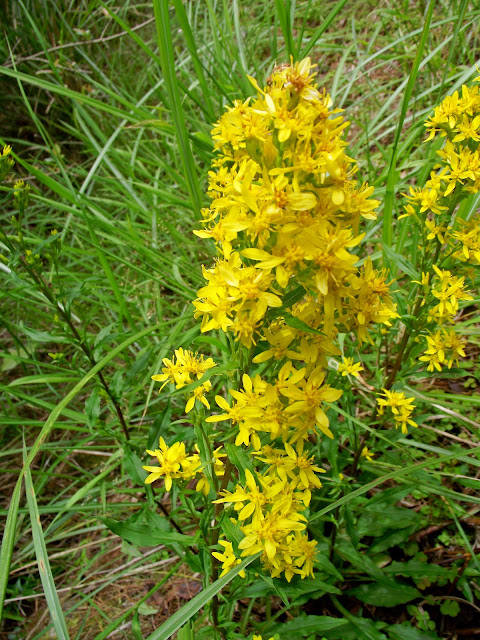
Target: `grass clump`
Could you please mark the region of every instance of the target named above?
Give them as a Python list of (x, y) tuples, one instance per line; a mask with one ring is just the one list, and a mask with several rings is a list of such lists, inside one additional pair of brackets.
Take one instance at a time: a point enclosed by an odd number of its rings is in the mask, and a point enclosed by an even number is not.
[[(10, 638), (166, 638), (177, 632), (178, 638), (454, 638), (476, 633), (479, 566), (474, 534), (478, 507), (477, 324), (478, 284), (475, 55), (478, 42), (478, 10), (467, 3), (413, 5), (328, 2), (319, 10), (312, 2), (127, 4), (66, 2), (61, 7), (26, 1), (3, 6), (1, 145), (1, 363), (3, 536), (0, 578), (4, 633)], [(340, 131), (330, 165), (292, 174), (290, 168), (310, 130), (284, 124), (298, 117), (298, 98), (309, 85), (306, 56), (319, 65), (317, 81), (351, 123), (347, 135)], [(328, 247), (333, 235), (364, 236), (337, 253), (338, 271), (314, 258)], [(346, 205), (365, 182), (365, 196), (381, 203), (360, 211)], [(298, 239), (304, 253), (289, 272), (281, 253)], [(337, 113), (326, 120), (307, 149), (320, 148)], [(307, 214), (316, 226), (308, 241), (294, 225)], [(302, 406), (315, 390), (321, 395), (312, 414)], [(245, 117), (259, 120), (255, 135), (245, 135)], [(270, 537), (258, 529), (268, 519), (279, 529)], [(173, 383), (158, 395), (152, 375)], [(259, 217), (268, 209), (268, 231), (257, 232)], [(233, 140), (229, 118), (237, 117), (242, 133)], [(239, 421), (219, 420), (238, 407)], [(270, 207), (268, 184), (274, 183), (275, 211)], [(426, 119), (434, 140), (424, 145)], [(220, 298), (226, 306), (223, 317), (215, 305)], [(273, 415), (287, 417), (273, 429)]]

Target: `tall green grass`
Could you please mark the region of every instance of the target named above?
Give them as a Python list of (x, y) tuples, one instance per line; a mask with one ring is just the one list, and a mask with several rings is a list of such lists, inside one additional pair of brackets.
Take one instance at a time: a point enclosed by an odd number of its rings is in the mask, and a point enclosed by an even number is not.
[[(45, 283), (70, 314), (74, 327), (93, 355), (90, 361), (57, 310), (18, 262), (13, 267), (0, 264), (0, 340), (1, 472), (7, 498), (0, 511), (5, 523), (0, 560), (0, 607), (11, 638), (46, 638), (52, 623), (58, 637), (100, 639), (130, 623), (129, 637), (146, 637), (157, 628), (162, 611), (154, 618), (141, 613), (143, 596), (123, 614), (94, 599), (123, 575), (134, 590), (145, 581), (151, 556), (138, 555), (126, 544), (120, 551), (100, 518), (141, 516), (143, 502), (154, 503), (138, 474), (143, 452), (178, 414), (175, 397), (167, 403), (155, 394), (150, 378), (173, 348), (204, 342), (192, 319), (191, 301), (201, 283), (201, 264), (210, 260), (191, 232), (207, 202), (205, 192), (212, 147), (209, 130), (226, 105), (252, 94), (245, 73), (266, 77), (276, 62), (308, 54), (319, 64), (322, 80), (351, 120), (351, 154), (360, 160), (360, 177), (373, 183), (385, 205), (378, 220), (366, 228), (374, 259), (381, 260), (382, 240), (396, 255), (411, 256), (416, 252), (416, 236), (408, 221), (394, 224), (407, 184), (424, 179), (435, 160), (433, 153), (426, 159), (421, 122), (440, 98), (474, 76), (479, 39), (479, 9), (464, 2), (419, 4), (347, 2), (187, 2), (119, 3), (84, 0), (53, 3), (9, 0), (1, 9), (3, 35), (0, 44), (0, 143), (13, 145), (16, 163), (14, 174), (31, 184), (32, 197), (24, 219), (25, 243), (43, 258)], [(447, 420), (446, 432), (458, 423), (472, 448), (437, 446), (426, 431), (418, 450), (399, 440), (378, 441), (392, 456), (370, 484), (343, 496), (332, 494), (320, 514), (335, 513), (362, 494), (391, 480), (458, 504), (455, 523), (479, 500), (466, 483), (454, 492), (443, 483), (451, 472), (439, 463), (459, 459), (465, 466), (460, 476), (478, 468), (479, 429), (475, 416), (478, 393), (441, 395), (428, 389), (420, 392), (435, 419)], [(6, 190), (0, 216), (2, 231), (15, 241), (11, 198)], [(52, 251), (52, 229), (58, 230), (59, 256), (57, 265), (44, 256)], [(50, 617), (42, 616), (29, 604), (44, 593)], [(173, 571), (160, 564), (153, 570), (156, 583), (167, 579)], [(114, 401), (128, 424), (130, 442), (125, 442)], [(97, 583), (102, 568), (111, 569), (113, 579)], [(359, 434), (369, 431), (367, 420), (357, 420)], [(154, 557), (159, 564), (169, 558), (161, 548)], [(171, 623), (171, 631), (188, 620), (180, 616)], [(274, 620), (265, 622), (262, 632), (275, 631)], [(135, 562), (116, 573), (127, 557)], [(473, 337), (479, 334), (474, 321), (468, 329)], [(402, 279), (401, 263), (392, 265)], [(170, 637), (157, 631), (151, 638)], [(104, 376), (110, 397), (98, 374)], [(360, 630), (358, 637), (374, 637)]]

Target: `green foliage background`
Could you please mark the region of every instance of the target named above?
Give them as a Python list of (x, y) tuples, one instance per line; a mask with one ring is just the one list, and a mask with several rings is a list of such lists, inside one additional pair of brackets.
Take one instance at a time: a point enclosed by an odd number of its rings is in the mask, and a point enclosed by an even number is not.
[[(246, 73), (265, 79), (275, 63), (308, 54), (319, 65), (320, 75), (336, 106), (347, 109), (351, 155), (359, 160), (361, 178), (375, 185), (383, 216), (366, 227), (372, 258), (382, 260), (382, 247), (399, 284), (416, 252), (416, 237), (408, 222), (393, 223), (409, 184), (424, 182), (435, 161), (435, 148), (422, 146), (423, 120), (443, 97), (474, 77), (478, 54), (480, 9), (470, 2), (338, 2), (162, 1), (146, 2), (9, 0), (0, 7), (0, 143), (12, 145), (17, 162), (11, 179), (23, 177), (33, 192), (23, 222), (24, 239), (42, 265), (45, 286), (69, 314), (79, 336), (75, 337), (56, 307), (22, 267), (20, 254), (0, 264), (0, 394), (1, 480), (6, 498), (0, 511), (5, 524), (0, 571), (0, 598), (5, 590), (4, 627), (12, 638), (47, 638), (53, 615), (57, 637), (102, 639), (115, 629), (124, 638), (145, 638), (180, 602), (150, 610), (141, 607), (162, 584), (185, 571), (173, 554), (183, 555), (182, 546), (168, 552), (158, 546), (140, 554), (135, 539), (120, 544), (101, 519), (125, 520), (155, 500), (139, 476), (142, 452), (181, 414), (175, 398), (158, 397), (150, 379), (173, 348), (203, 345), (190, 303), (202, 282), (200, 265), (212, 259), (191, 233), (205, 200), (206, 177), (211, 157), (210, 128), (228, 103), (252, 94)], [(479, 374), (475, 348), (457, 379), (412, 390), (426, 407), (424, 420), (413, 441), (398, 437), (388, 457), (360, 477), (361, 485), (328, 494), (323, 512), (340, 520), (351, 538), (373, 537), (372, 559), (344, 540), (338, 551), (351, 582), (347, 601), (333, 591), (329, 622), (301, 606), (329, 590), (323, 585), (311, 593), (289, 593), (296, 621), (288, 629), (269, 617), (255, 630), (284, 637), (372, 638), (435, 638), (428, 612), (436, 620), (438, 633), (448, 629), (448, 608), (438, 614), (443, 591), (433, 592), (428, 610), (421, 593), (393, 629), (376, 626), (351, 603), (369, 607), (396, 594), (379, 590), (376, 561), (393, 545), (411, 545), (414, 534), (446, 521), (432, 542), (456, 552), (455, 577), (441, 572), (412, 546), (410, 560), (381, 573), (408, 578), (412, 590), (453, 578), (463, 600), (476, 606), (480, 568), (472, 543), (471, 521), (478, 509), (479, 426), (476, 420)], [(13, 204), (8, 182), (0, 211), (1, 231), (14, 239)], [(408, 525), (395, 505), (409, 494), (417, 501)], [(474, 318), (464, 326), (473, 345), (478, 344), (478, 329)], [(131, 442), (124, 443), (117, 406), (128, 423)], [(243, 621), (252, 610), (247, 595), (240, 606)], [(175, 438), (187, 437), (187, 427), (176, 421)], [(342, 466), (342, 458), (332, 452), (329, 463)], [(37, 561), (44, 562), (45, 575), (35, 569)], [(353, 417), (364, 430), (369, 420)], [(381, 494), (368, 493), (366, 488), (382, 487)], [(43, 592), (49, 607), (42, 611)], [(399, 288), (399, 306), (406, 294)]]

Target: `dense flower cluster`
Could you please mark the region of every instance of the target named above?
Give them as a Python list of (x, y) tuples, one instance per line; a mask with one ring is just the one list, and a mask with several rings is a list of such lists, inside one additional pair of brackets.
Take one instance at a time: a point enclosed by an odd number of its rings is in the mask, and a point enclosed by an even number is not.
[(458, 366), (458, 357), (465, 357), (465, 341), (462, 337), (458, 336), (454, 330), (440, 329), (430, 335), (426, 336), (426, 339), (428, 347), (423, 356), (420, 357), (420, 361), (428, 362), (428, 371), (442, 371), (442, 366), (446, 366), (450, 369), (454, 364)]
[(194, 477), (200, 466), (200, 462), (198, 456), (187, 456), (184, 443), (176, 442), (169, 448), (161, 436), (159, 442), (159, 448), (153, 451), (147, 450), (148, 454), (157, 458), (159, 466), (142, 466), (149, 474), (144, 483), (149, 484), (164, 476), (167, 492), (171, 489), (172, 483), (172, 479), (181, 479), (186, 480)]
[[(199, 476), (196, 489), (207, 495), (210, 491), (210, 484), (204, 472), (198, 449), (195, 454), (187, 455), (184, 442), (176, 442), (170, 447), (166, 444), (164, 439), (160, 436), (159, 441), (159, 448), (153, 451), (147, 450), (148, 454), (156, 458), (160, 466), (151, 466), (147, 465), (142, 468), (149, 472), (145, 482), (146, 484), (150, 484), (158, 479), (163, 478), (165, 482), (166, 491), (170, 491), (173, 479), (187, 481)], [(224, 474), (224, 464), (222, 460), (226, 455), (219, 446), (213, 453), (213, 471), (216, 477), (221, 478)]]
[[(215, 367), (216, 365), (212, 358), (205, 359), (203, 355), (199, 354), (195, 354), (189, 351), (180, 348), (175, 351), (175, 356), (173, 360), (165, 358), (163, 360), (164, 367), (161, 374), (152, 375), (152, 380), (164, 383), (160, 390), (169, 382), (173, 383), (178, 389), (201, 379), (208, 369)], [(193, 394), (188, 400), (185, 410), (188, 414), (194, 407), (196, 400), (199, 400), (207, 409), (211, 409), (209, 403), (205, 396), (211, 389), (211, 383), (208, 379), (203, 384), (197, 385), (193, 390)]]
[[(195, 232), (198, 237), (214, 240), (218, 254), (213, 266), (203, 268), (205, 283), (194, 302), (196, 317), (202, 320), (201, 331), (219, 330), (228, 334), (240, 368), (239, 384), (229, 389), (230, 401), (218, 394), (215, 399), (221, 413), (206, 417), (206, 423), (215, 423), (225, 438), (247, 449), (249, 464), (237, 480), (226, 475), (214, 503), (229, 508), (230, 526), (237, 528), (239, 543), (222, 538), (214, 554), (224, 573), (237, 565), (239, 558), (260, 553), (263, 566), (274, 577), (312, 576), (317, 541), (308, 539), (305, 514), (314, 489), (321, 487), (320, 472), (308, 443), (324, 436), (333, 437), (327, 414), (328, 404), (337, 401), (343, 393), (326, 382), (329, 357), (343, 356), (336, 378), (357, 377), (364, 367), (338, 347), (337, 334), (354, 334), (360, 344), (371, 340), (367, 331), (375, 322), (388, 326), (398, 315), (390, 296), (386, 272), (376, 270), (368, 257), (360, 267), (354, 251), (364, 237), (358, 230), (361, 218), (374, 219), (377, 201), (372, 199), (373, 187), (354, 180), (357, 167), (345, 151), (344, 132), (348, 124), (332, 105), (328, 93), (318, 90), (310, 59), (275, 68), (263, 89), (250, 77), (258, 96), (230, 106), (212, 131), (216, 152), (209, 178), (210, 207), (203, 211), (203, 228)], [(185, 410), (193, 409), (196, 398), (209, 407), (202, 376), (214, 363), (178, 349), (175, 362), (165, 359), (163, 373), (153, 378), (161, 383), (172, 382), (178, 388), (197, 380), (198, 384)], [(200, 460), (187, 456), (176, 461), (179, 466), (168, 473), (171, 478), (202, 473)], [(148, 467), (152, 479), (167, 475), (165, 463), (160, 470)], [(364, 455), (370, 461), (373, 455), (366, 449)]]
[[(315, 87), (310, 60), (275, 68), (264, 90), (251, 78), (258, 93), (257, 98), (234, 103), (213, 130), (216, 154), (209, 180), (210, 207), (203, 211), (204, 229), (196, 231), (197, 236), (215, 240), (219, 256), (214, 266), (203, 271), (207, 284), (199, 292), (195, 304), (197, 316), (202, 318), (202, 331), (217, 329), (231, 332), (248, 348), (261, 340), (267, 342), (267, 352), (282, 347), (279, 359), (285, 356), (284, 348), (297, 353), (296, 358), (311, 362), (311, 348), (320, 356), (335, 352), (334, 340), (338, 332), (355, 331), (359, 340), (367, 340), (367, 326), (377, 322), (386, 324), (397, 315), (385, 282), (386, 274), (375, 271), (369, 261), (360, 269), (356, 266), (357, 258), (351, 251), (363, 238), (358, 234), (359, 218), (373, 219), (378, 201), (370, 199), (374, 188), (365, 183), (360, 185), (353, 179), (356, 169), (354, 161), (346, 155), (343, 133), (348, 124), (331, 105), (330, 96)], [(300, 319), (305, 328), (287, 320), (292, 316)], [(288, 303), (293, 291), (301, 304)]]
[(326, 374), (321, 367), (316, 367), (307, 375), (308, 368), (296, 369), (288, 359), (278, 372), (275, 380), (271, 384), (265, 381), (257, 374), (252, 380), (247, 374), (243, 374), (243, 390), (228, 390), (235, 400), (230, 405), (222, 396), (216, 396), (216, 402), (224, 413), (206, 418), (207, 423), (228, 420), (237, 426), (238, 432), (235, 444), (252, 445), (257, 452), (261, 446), (260, 433), (268, 433), (271, 440), (281, 437), (283, 442), (303, 442), (308, 438), (309, 432), (314, 432), (318, 429), (329, 437), (333, 437), (329, 427), (329, 421), (324, 409), (324, 403), (332, 402), (340, 398), (342, 391), (323, 383)]
[[(432, 273), (422, 273), (422, 281), (426, 295), (425, 302), (428, 306), (428, 318), (430, 323), (436, 324), (438, 328), (429, 334), (425, 334), (426, 348), (419, 361), (428, 363), (428, 371), (441, 371), (443, 366), (450, 368), (458, 362), (458, 357), (464, 357), (465, 339), (456, 336), (454, 328), (446, 329), (445, 324), (454, 325), (460, 309), (459, 302), (473, 300), (465, 285), (465, 278), (468, 273), (468, 265), (480, 265), (480, 217), (477, 213), (469, 220), (462, 219), (457, 208), (463, 200), (480, 190), (480, 96), (479, 85), (470, 88), (464, 85), (460, 93), (456, 91), (435, 108), (433, 116), (425, 122), (428, 133), (427, 141), (439, 135), (445, 138), (445, 146), (437, 152), (440, 159), (423, 188), (410, 188), (404, 215), (414, 217), (425, 230), (425, 241), (433, 240), (434, 251)], [(452, 275), (452, 271), (441, 268), (448, 258), (456, 273), (462, 273), (462, 266), (466, 275)]]
[(407, 398), (403, 392), (391, 391), (384, 389), (382, 394), (379, 394), (385, 396), (377, 398), (378, 410), (378, 415), (383, 416), (386, 408), (388, 408), (392, 414), (394, 420), (395, 428), (401, 427), (402, 433), (407, 434), (408, 432), (408, 425), (415, 427), (419, 426), (411, 418), (415, 405), (413, 404), (414, 398)]
[[(263, 89), (251, 78), (258, 97), (233, 104), (212, 131), (217, 153), (209, 177), (210, 207), (203, 211), (204, 228), (195, 232), (199, 237), (214, 239), (219, 257), (211, 268), (204, 268), (205, 286), (199, 290), (195, 308), (204, 332), (216, 329), (231, 333), (250, 353), (252, 365), (268, 364), (269, 376), (243, 374), (241, 388), (230, 389), (231, 402), (218, 395), (215, 400), (223, 413), (206, 418), (207, 422), (229, 421), (236, 445), (249, 447), (256, 477), (248, 470), (245, 485), (238, 484), (233, 491), (224, 491), (218, 501), (233, 506), (238, 513), (234, 520), (245, 537), (238, 543), (242, 557), (261, 552), (262, 563), (272, 576), (312, 576), (316, 542), (307, 539), (303, 512), (310, 502), (312, 489), (321, 486), (317, 475), (321, 470), (306, 451), (306, 443), (315, 433), (332, 437), (325, 405), (338, 400), (343, 392), (325, 383), (328, 356), (342, 355), (335, 341), (339, 332), (354, 332), (360, 342), (369, 340), (368, 329), (374, 322), (388, 325), (398, 315), (390, 297), (385, 272), (376, 271), (368, 258), (360, 269), (353, 251), (363, 237), (358, 231), (360, 218), (372, 219), (378, 202), (372, 199), (373, 187), (354, 181), (355, 161), (346, 155), (343, 134), (348, 124), (331, 105), (330, 97), (316, 88), (309, 58), (298, 63), (276, 67)], [(357, 376), (363, 367), (346, 357), (339, 368), (340, 374)], [(226, 554), (224, 568), (232, 564)]]
[(295, 449), (286, 443), (287, 454), (284, 450), (276, 450), (266, 446), (257, 454), (261, 460), (270, 466), (256, 481), (252, 473), (247, 469), (245, 486), (237, 485), (233, 493), (225, 491), (223, 497), (215, 502), (233, 504), (238, 513), (237, 520), (244, 537), (239, 544), (242, 557), (262, 552), (264, 565), (274, 578), (283, 572), (289, 582), (295, 574), (305, 577), (313, 574), (313, 565), (316, 542), (308, 540), (308, 536), (304, 533), (306, 517), (301, 513), (309, 502), (311, 493), (309, 488), (322, 486), (315, 473), (324, 471), (314, 464), (313, 459), (304, 454), (301, 446)]

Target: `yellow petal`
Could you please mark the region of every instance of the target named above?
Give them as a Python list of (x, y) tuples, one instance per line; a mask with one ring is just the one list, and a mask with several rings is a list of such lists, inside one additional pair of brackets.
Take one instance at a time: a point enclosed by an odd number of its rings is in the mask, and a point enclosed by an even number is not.
[(316, 196), (310, 192), (306, 192), (302, 193), (292, 193), (288, 198), (289, 207), (295, 210), (301, 211), (310, 209), (316, 206), (317, 200)]

